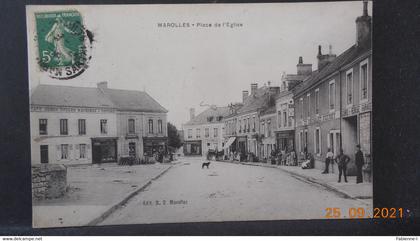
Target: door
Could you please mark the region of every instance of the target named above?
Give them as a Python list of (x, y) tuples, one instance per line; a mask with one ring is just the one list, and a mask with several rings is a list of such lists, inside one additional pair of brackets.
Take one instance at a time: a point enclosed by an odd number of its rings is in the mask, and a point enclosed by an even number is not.
[(92, 163), (96, 164), (97, 163), (101, 163), (102, 155), (101, 148), (101, 144), (98, 142), (93, 142), (92, 145)]
[(49, 162), (48, 157), (48, 145), (41, 145), (40, 148), (41, 163), (47, 163)]
[(136, 143), (132, 142), (130, 142), (129, 145), (129, 156), (135, 158), (136, 156)]

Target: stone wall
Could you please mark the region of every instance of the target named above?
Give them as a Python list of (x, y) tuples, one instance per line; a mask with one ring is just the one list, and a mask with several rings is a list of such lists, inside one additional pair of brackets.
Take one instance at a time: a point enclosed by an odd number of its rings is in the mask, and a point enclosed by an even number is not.
[(67, 169), (64, 165), (58, 164), (37, 164), (32, 166), (32, 197), (34, 200), (38, 200), (56, 198), (63, 196), (65, 194), (67, 186)]

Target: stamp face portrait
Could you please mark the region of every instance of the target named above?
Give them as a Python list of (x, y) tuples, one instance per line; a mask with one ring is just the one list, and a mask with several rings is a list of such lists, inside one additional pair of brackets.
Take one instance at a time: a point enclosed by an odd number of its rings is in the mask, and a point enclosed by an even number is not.
[(66, 10), (68, 11), (42, 12), (35, 13), (37, 38), (38, 44), (38, 61), (39, 65), (44, 71), (48, 72), (51, 77), (59, 79), (69, 79), (79, 75), (87, 68), (87, 63), (89, 59), (88, 51), (90, 43), (86, 32), (83, 26), (83, 19), (80, 13), (74, 10)]

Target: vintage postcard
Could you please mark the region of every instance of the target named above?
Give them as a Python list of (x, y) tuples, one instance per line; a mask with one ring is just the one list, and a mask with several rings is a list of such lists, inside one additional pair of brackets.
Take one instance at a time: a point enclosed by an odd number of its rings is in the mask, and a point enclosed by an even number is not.
[[(33, 227), (50, 227), (162, 223), (271, 220), (372, 218), (375, 214), (372, 204), (372, 98), (372, 1), (292, 3), (224, 4), (106, 5), (28, 5), (26, 9), (29, 71), (33, 216)], [(391, 215), (402, 215), (401, 210), (388, 210)]]

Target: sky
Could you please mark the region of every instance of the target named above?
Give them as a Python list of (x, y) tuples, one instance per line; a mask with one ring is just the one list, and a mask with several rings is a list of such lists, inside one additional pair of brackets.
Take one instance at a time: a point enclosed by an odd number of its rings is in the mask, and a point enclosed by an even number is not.
[[(338, 55), (354, 44), (356, 37), (356, 28), (355, 19), (362, 14), (362, 1), (348, 2), (296, 3), (233, 4), (157, 5), (111, 5), (37, 6), (27, 7), (28, 37), (29, 84), (31, 91), (39, 84), (46, 84), (95, 87), (97, 82), (107, 81), (110, 88), (146, 91), (150, 95), (168, 110), (168, 120), (179, 128), (189, 120), (189, 108), (196, 108), (196, 115), (205, 109), (200, 103), (222, 106), (241, 101), (243, 90), (250, 90), (250, 83), (258, 83), (259, 87), (270, 81), (272, 85), (279, 85), (282, 73), (295, 74), (299, 56), (303, 57), (304, 63), (311, 63), (315, 71), (317, 64), (316, 55), (320, 44), (325, 54), (331, 44), (333, 53)], [(36, 60), (37, 56), (36, 33), (33, 12), (62, 10), (75, 9), (81, 13), (85, 27), (95, 35), (91, 54), (92, 58), (86, 71), (77, 77), (67, 80), (57, 80), (50, 77), (38, 67)], [(231, 28), (221, 27), (188, 27), (168, 28), (158, 27), (158, 23), (195, 23), (224, 23), (222, 22), (241, 23), (242, 27)], [(369, 15), (372, 15), (372, 6), (369, 2)]]

